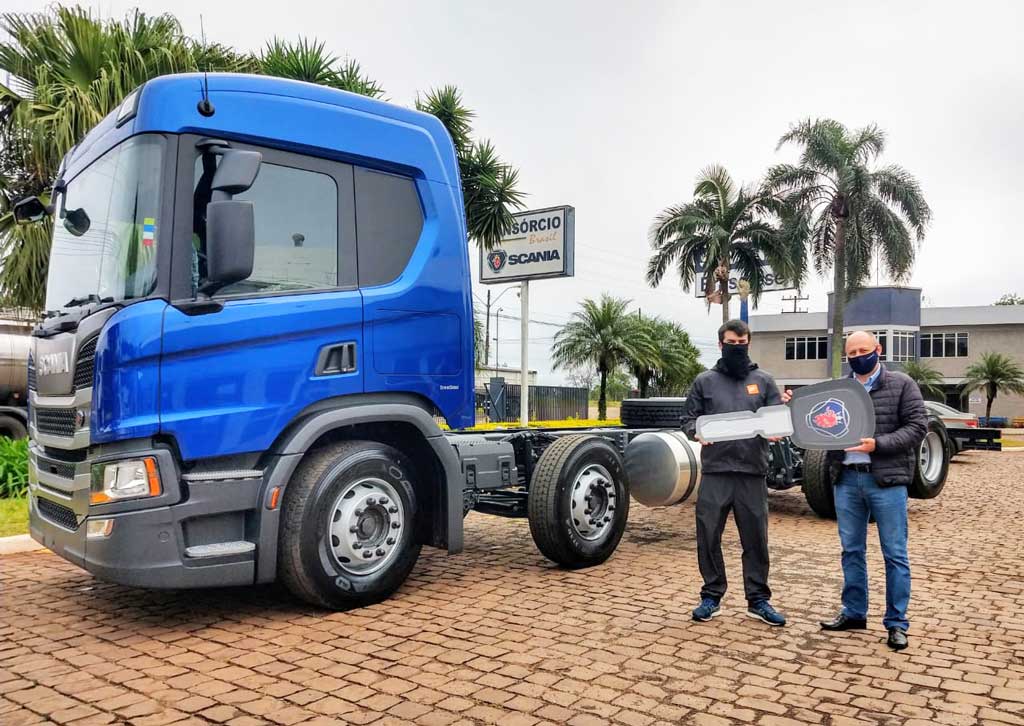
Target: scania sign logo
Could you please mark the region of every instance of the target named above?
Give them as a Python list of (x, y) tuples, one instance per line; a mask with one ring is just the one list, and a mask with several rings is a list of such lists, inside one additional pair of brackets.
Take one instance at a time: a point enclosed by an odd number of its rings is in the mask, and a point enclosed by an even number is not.
[(507, 255), (505, 251), (501, 250), (494, 250), (488, 254), (487, 260), (489, 265), (494, 272), (497, 272), (503, 269), (507, 260)]
[(38, 370), (39, 374), (43, 376), (57, 374), (68, 373), (70, 369), (68, 355), (65, 350), (60, 352), (47, 354), (40, 356)]

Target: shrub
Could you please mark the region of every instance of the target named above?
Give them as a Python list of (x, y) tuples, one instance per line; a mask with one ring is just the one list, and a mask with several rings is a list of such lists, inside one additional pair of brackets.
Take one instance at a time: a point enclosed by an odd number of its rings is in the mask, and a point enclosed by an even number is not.
[(28, 438), (14, 440), (4, 437), (0, 437), (0, 498), (14, 498), (26, 496), (28, 483)]

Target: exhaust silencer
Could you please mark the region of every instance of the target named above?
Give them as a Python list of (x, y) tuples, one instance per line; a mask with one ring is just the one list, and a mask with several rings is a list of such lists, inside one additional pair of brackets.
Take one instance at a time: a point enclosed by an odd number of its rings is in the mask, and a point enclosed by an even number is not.
[(669, 506), (683, 502), (696, 494), (701, 480), (700, 444), (689, 440), (681, 431), (665, 431), (638, 435), (625, 448), (625, 469), (632, 497), (638, 502), (649, 507)]

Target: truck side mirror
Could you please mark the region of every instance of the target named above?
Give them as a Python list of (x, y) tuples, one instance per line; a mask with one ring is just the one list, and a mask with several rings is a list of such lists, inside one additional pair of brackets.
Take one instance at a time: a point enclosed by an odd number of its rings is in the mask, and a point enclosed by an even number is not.
[(21, 224), (26, 224), (38, 222), (53, 212), (53, 208), (45, 204), (36, 196), (32, 196), (16, 202), (13, 208), (13, 213), (16, 223)]
[(248, 190), (252, 185), (257, 177), (262, 160), (262, 154), (258, 152), (232, 149), (224, 150), (211, 183), (211, 190), (214, 194), (213, 200), (224, 200)]
[(248, 278), (253, 272), (255, 234), (254, 207), (252, 202), (236, 200), (210, 201), (207, 207), (206, 229), (207, 233), (206, 252), (207, 271), (206, 282), (199, 288), (202, 293), (210, 295), (220, 288)]

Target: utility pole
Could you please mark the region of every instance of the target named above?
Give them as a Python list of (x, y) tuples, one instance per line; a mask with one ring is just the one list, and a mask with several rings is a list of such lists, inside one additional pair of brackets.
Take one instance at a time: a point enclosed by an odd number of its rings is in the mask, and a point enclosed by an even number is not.
[(793, 302), (793, 311), (785, 310), (781, 311), (784, 313), (791, 313), (806, 312), (806, 310), (798, 310), (798, 303), (810, 299), (806, 296), (801, 296), (799, 289), (796, 294), (792, 296), (782, 298), (783, 302)]
[(501, 363), (500, 362), (500, 318), (503, 308), (499, 307), (496, 312), (495, 319), (495, 327), (496, 331), (495, 342), (495, 359), (496, 357), (495, 367), (500, 367)]
[(487, 295), (486, 310), (485, 333), (485, 343), (484, 366), (486, 367), (489, 363), (489, 358), (490, 338), (489, 334), (490, 322), (491, 294), (491, 290), (488, 286)]

